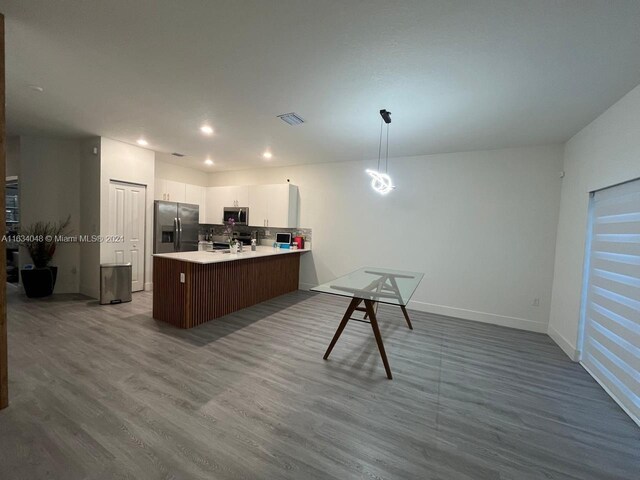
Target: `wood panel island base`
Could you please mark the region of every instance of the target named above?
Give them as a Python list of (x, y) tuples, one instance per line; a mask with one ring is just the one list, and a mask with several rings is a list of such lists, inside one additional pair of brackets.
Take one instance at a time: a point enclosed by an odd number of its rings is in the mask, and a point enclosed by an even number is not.
[(184, 252), (153, 255), (153, 318), (169, 323), (180, 328), (191, 328), (214, 319), (298, 289), (300, 259), (300, 255), (309, 250), (277, 250), (270, 247), (258, 247), (258, 251), (235, 254), (215, 252)]

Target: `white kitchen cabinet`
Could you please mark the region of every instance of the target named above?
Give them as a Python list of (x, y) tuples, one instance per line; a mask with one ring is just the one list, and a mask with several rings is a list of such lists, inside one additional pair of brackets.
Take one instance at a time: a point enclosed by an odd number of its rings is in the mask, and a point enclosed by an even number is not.
[(226, 186), (221, 187), (207, 187), (206, 210), (206, 223), (215, 224), (223, 224), (223, 211), (224, 207), (235, 206), (236, 198), (234, 187)]
[(208, 187), (206, 190), (206, 200), (205, 223), (210, 224), (222, 224), (223, 210), (226, 199), (226, 192), (223, 190), (228, 187)]
[(267, 227), (292, 228), (297, 227), (298, 201), (297, 203), (298, 189), (296, 186), (289, 184), (275, 184), (273, 185), (262, 185), (250, 186), (248, 191), (249, 199), (249, 222), (250, 226)]
[(156, 200), (170, 201), (175, 202), (185, 202), (186, 184), (170, 180), (160, 179), (156, 179), (154, 191), (154, 196)]
[(293, 228), (297, 227), (298, 206), (297, 202), (298, 192), (298, 187), (290, 184), (278, 184), (273, 186), (272, 194), (269, 199), (268, 204), (268, 221), (267, 226), (272, 227)]
[(268, 200), (272, 190), (272, 185), (256, 185), (249, 187), (248, 195), (249, 219), (249, 226), (266, 227), (268, 215)]
[(199, 206), (199, 223), (205, 223), (206, 213), (206, 187), (196, 185), (186, 184), (185, 187), (185, 203), (191, 204), (195, 204)]
[(186, 184), (170, 180), (165, 181), (167, 196), (167, 201), (178, 202), (185, 202)]
[(231, 203), (224, 205), (226, 207), (248, 207), (249, 187), (247, 186), (232, 186), (230, 187), (223, 187), (228, 189), (228, 199)]
[(194, 185), (163, 179), (156, 179), (154, 191), (154, 199), (158, 200), (194, 204), (199, 206), (199, 221), (204, 224), (206, 216), (206, 188), (198, 185)]
[(154, 200), (165, 200), (166, 192), (165, 184), (165, 180), (163, 179), (157, 179), (155, 180), (154, 191)]
[(249, 188), (246, 186), (224, 186), (222, 187), (208, 187), (206, 190), (206, 223), (215, 224), (219, 224), (223, 223), (223, 211), (224, 207), (247, 207), (249, 200)]

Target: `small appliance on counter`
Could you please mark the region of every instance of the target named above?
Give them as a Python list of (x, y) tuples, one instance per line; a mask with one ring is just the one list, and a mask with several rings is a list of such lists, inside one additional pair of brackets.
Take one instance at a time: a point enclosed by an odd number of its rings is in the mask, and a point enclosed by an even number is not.
[(230, 249), (230, 246), (228, 242), (215, 241), (214, 240), (212, 249), (215, 251), (228, 250)]
[(300, 249), (304, 249), (304, 243), (305, 245), (304, 237), (300, 236), (297, 236), (293, 238), (293, 244), (297, 245), (297, 248)]
[(291, 244), (291, 233), (277, 233), (276, 236), (276, 242), (277, 248), (288, 249), (290, 248)]
[(204, 240), (202, 240), (198, 242), (198, 251), (212, 251), (214, 247), (213, 242)]
[(238, 242), (243, 244), (244, 245), (249, 245), (251, 244), (252, 236), (250, 233), (234, 233), (234, 237)]

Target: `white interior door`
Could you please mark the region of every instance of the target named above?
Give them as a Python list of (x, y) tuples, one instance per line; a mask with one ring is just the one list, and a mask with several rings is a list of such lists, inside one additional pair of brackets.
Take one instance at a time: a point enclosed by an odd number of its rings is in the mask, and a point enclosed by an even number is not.
[(132, 263), (132, 291), (144, 290), (145, 243), (145, 218), (146, 186), (111, 181), (109, 196), (109, 230), (107, 234), (110, 237), (119, 237), (119, 241), (106, 243), (107, 247), (110, 251), (111, 263)]

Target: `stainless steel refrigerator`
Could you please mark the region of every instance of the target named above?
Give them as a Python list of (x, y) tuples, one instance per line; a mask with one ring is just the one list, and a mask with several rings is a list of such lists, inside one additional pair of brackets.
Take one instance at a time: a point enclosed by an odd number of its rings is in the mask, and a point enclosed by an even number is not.
[(164, 253), (190, 251), (196, 251), (198, 247), (199, 215), (199, 206), (190, 204), (162, 201), (155, 201), (154, 208), (154, 253)]

